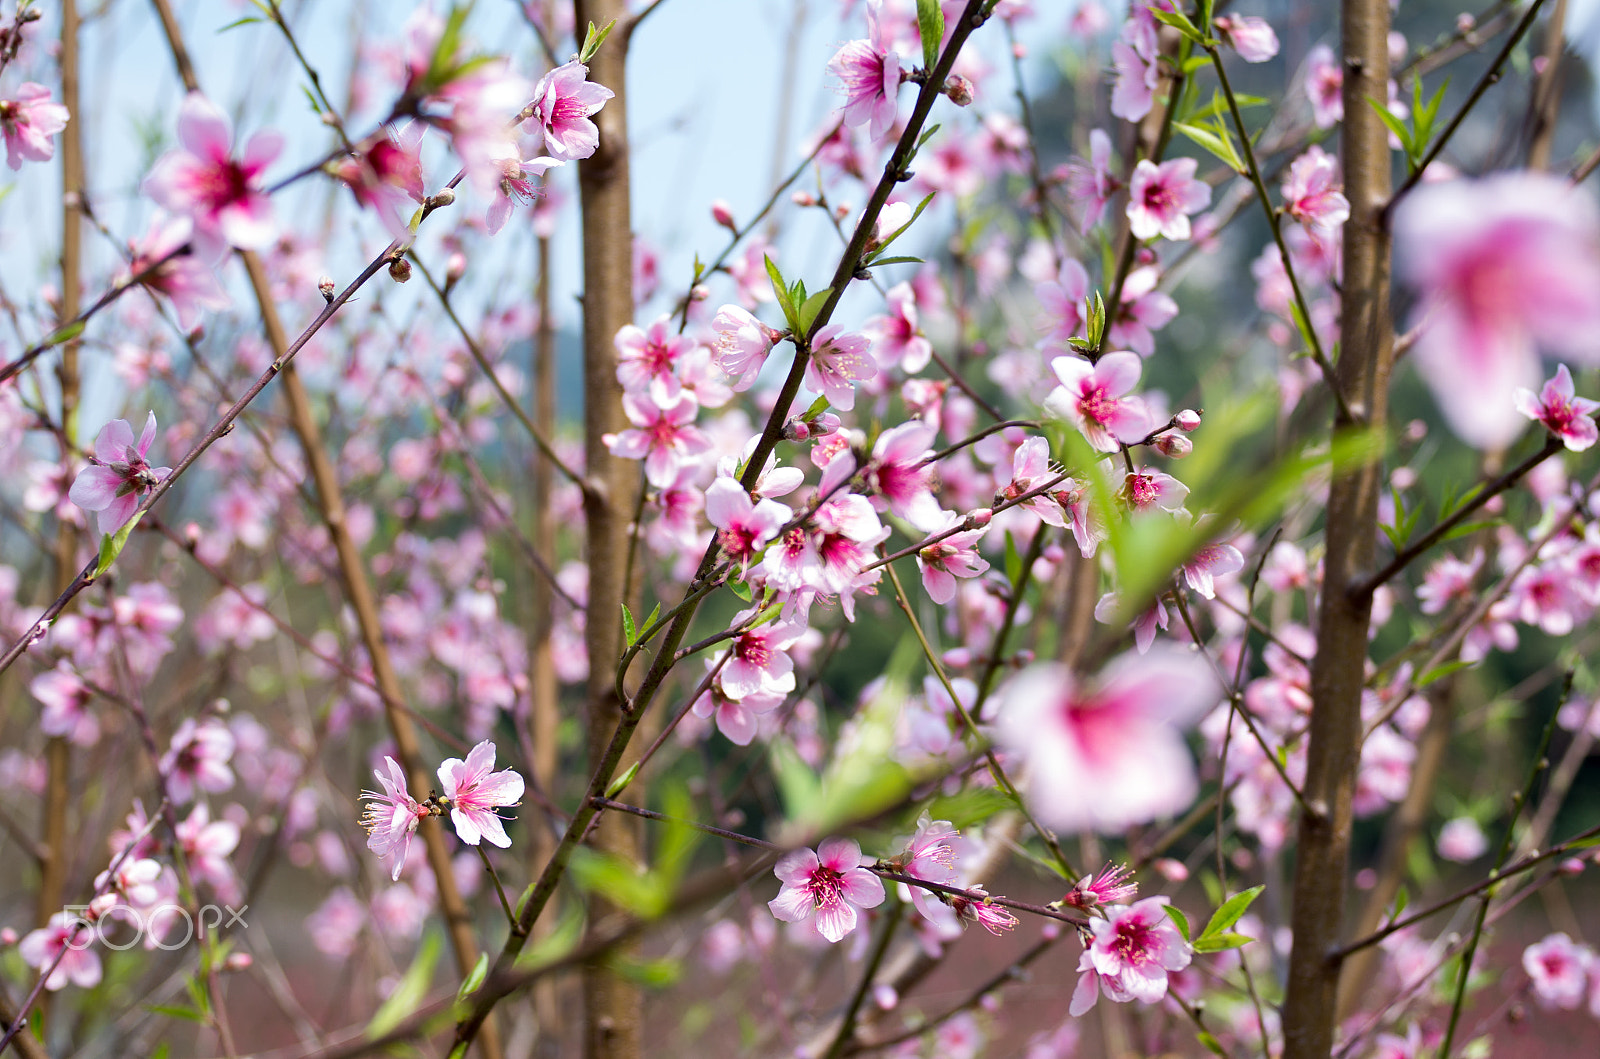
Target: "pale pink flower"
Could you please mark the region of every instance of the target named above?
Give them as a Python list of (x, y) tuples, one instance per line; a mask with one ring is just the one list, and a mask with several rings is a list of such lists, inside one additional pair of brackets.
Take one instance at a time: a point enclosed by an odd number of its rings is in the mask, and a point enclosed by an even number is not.
[(867, 11), (869, 38), (854, 40), (843, 45), (828, 63), (828, 68), (842, 83), (846, 96), (843, 119), (846, 126), (853, 127), (868, 125), (870, 139), (879, 140), (892, 128), (897, 118), (897, 99), (901, 77), (900, 58), (890, 47), (889, 35), (881, 14), (882, 0), (868, 0)]
[(775, 342), (782, 337), (782, 333), (765, 325), (741, 306), (728, 304), (721, 307), (713, 319), (712, 327), (715, 334), (714, 357), (717, 366), (734, 381), (733, 390), (738, 393), (747, 390), (754, 384)]
[(717, 729), (734, 744), (745, 747), (752, 742), (758, 732), (758, 718), (775, 710), (785, 702), (786, 695), (782, 692), (756, 691), (737, 699), (730, 697), (719, 684), (715, 683), (692, 705), (692, 712), (699, 718), (714, 717)]
[(847, 411), (853, 409), (855, 401), (854, 383), (871, 379), (877, 375), (878, 369), (871, 355), (871, 340), (863, 334), (843, 331), (841, 325), (828, 325), (813, 335), (811, 354), (805, 372), (806, 385), (813, 392), (826, 397), (834, 408)]
[[(1468, 562), (1447, 554), (1435, 562), (1424, 572), (1423, 583), (1416, 590), (1423, 614), (1438, 614), (1453, 602), (1471, 597), (1474, 592), (1474, 582), (1483, 560), (1482, 552), (1476, 552)], [(1305, 566), (1302, 554), (1302, 572)]]
[(1222, 41), (1236, 50), (1246, 63), (1259, 63), (1268, 61), (1276, 55), (1279, 49), (1279, 42), (1270, 24), (1260, 17), (1231, 14), (1225, 17), (1216, 19), (1214, 24)]
[[(987, 531), (987, 526), (956, 533), (919, 550), (916, 557), (924, 588), (935, 603), (942, 605), (950, 603), (955, 597), (958, 578), (978, 577), (989, 569), (990, 564), (978, 555), (976, 544)], [(931, 533), (942, 532), (962, 522), (962, 517), (953, 512), (945, 512), (945, 525), (928, 527)]]
[(404, 771), (392, 757), (384, 756), (384, 770), (373, 770), (384, 792), (361, 791), (360, 798), (370, 803), (365, 807), (361, 822), (368, 835), (367, 848), (379, 856), (384, 867), (392, 867), (391, 880), (397, 881), (407, 858), (411, 837), (421, 820), (431, 815), (430, 810), (410, 796)]
[(1148, 159), (1140, 160), (1131, 176), (1127, 214), (1131, 233), (1139, 240), (1149, 240), (1161, 236), (1174, 241), (1190, 239), (1191, 225), (1187, 215), (1198, 212), (1209, 204), (1211, 197), (1210, 186), (1195, 178), (1197, 162), (1192, 158), (1179, 158), (1156, 165)]
[(359, 206), (374, 209), (394, 238), (410, 241), (409, 220), (413, 203), (420, 205), (426, 198), (420, 159), (420, 143), (426, 128), (423, 122), (413, 122), (397, 133), (386, 126), (358, 147), (358, 151), (332, 164), (332, 174), (348, 185)]
[(501, 848), (508, 848), (511, 844), (495, 808), (518, 805), (524, 791), (524, 779), (512, 769), (493, 772), (496, 750), (493, 742), (485, 740), (473, 747), (465, 761), (454, 758), (447, 759), (439, 766), (438, 775), (444, 795), (451, 803), (451, 818), (459, 839), (476, 846), (482, 838)]
[(1036, 284), (1034, 292), (1044, 313), (1044, 319), (1049, 331), (1045, 341), (1059, 347), (1066, 348), (1071, 338), (1082, 335), (1085, 323), (1086, 299), (1090, 291), (1088, 274), (1083, 265), (1075, 259), (1064, 258), (1056, 279)]
[(1574, 942), (1564, 933), (1554, 933), (1524, 950), (1522, 964), (1530, 979), (1534, 993), (1542, 1007), (1569, 1010), (1576, 1009), (1584, 998), (1587, 968), (1596, 959), (1588, 947)]
[(1190, 587), (1208, 600), (1215, 598), (1214, 577), (1237, 572), (1243, 568), (1244, 558), (1237, 548), (1228, 544), (1210, 544), (1196, 551), (1183, 565), (1183, 572)]
[(609, 451), (619, 457), (644, 461), (647, 481), (658, 489), (672, 485), (685, 461), (711, 450), (711, 443), (693, 424), (699, 406), (692, 394), (681, 391), (674, 400), (658, 403), (645, 394), (625, 394), (622, 399), (625, 412), (634, 427), (609, 439)]
[(171, 217), (158, 213), (144, 239), (130, 241), (131, 260), (125, 275), (130, 279), (154, 267), (154, 271), (142, 279), (141, 284), (148, 289), (166, 295), (171, 301), (180, 326), (189, 332), (198, 327), (202, 310), (221, 311), (232, 305), (213, 268), (192, 253), (178, 253), (159, 265), (155, 264), (189, 243), (194, 223), (187, 217)]
[(1305, 88), (1312, 107), (1314, 124), (1320, 129), (1330, 128), (1343, 118), (1342, 86), (1343, 82), (1343, 72), (1331, 48), (1325, 44), (1319, 44), (1312, 48), (1306, 59), (1306, 71)]
[(816, 851), (801, 848), (786, 855), (775, 866), (774, 873), (783, 883), (778, 896), (768, 904), (772, 914), (783, 922), (802, 923), (815, 914), (817, 931), (830, 942), (838, 942), (856, 928), (859, 910), (869, 909), (881, 904), (886, 895), (881, 880), (862, 865), (871, 861), (862, 855), (858, 844), (850, 839), (832, 838), (823, 841)]
[(11, 100), (0, 99), (0, 138), (4, 139), (7, 151), (7, 163), (12, 170), (19, 170), (23, 159), (42, 162), (51, 160), (54, 153), (53, 136), (63, 130), (71, 117), (68, 107), (50, 101), (50, 89), (34, 82), (25, 82), (18, 87), (16, 98)]
[(1116, 1003), (1137, 1000), (1147, 1005), (1159, 1002), (1168, 991), (1168, 974), (1186, 968), (1192, 959), (1192, 950), (1166, 912), (1166, 896), (1143, 899), (1131, 906), (1109, 906), (1106, 917), (1090, 919), (1089, 927), (1095, 938), (1079, 962), (1080, 976), (1069, 1010), (1076, 1018), (1092, 1008), (1101, 991)]
[(1045, 398), (1044, 407), (1050, 414), (1073, 423), (1097, 451), (1116, 452), (1122, 443), (1138, 442), (1150, 431), (1147, 408), (1141, 398), (1125, 396), (1136, 385), (1142, 372), (1142, 363), (1137, 353), (1121, 351), (1105, 354), (1096, 365), (1077, 357), (1057, 357), (1050, 364), (1061, 384)]
[(592, 156), (599, 146), (599, 130), (591, 118), (615, 95), (611, 89), (587, 81), (587, 67), (573, 60), (545, 74), (534, 90), (534, 111), (530, 120), (542, 128), (547, 153), (558, 160), (579, 160)]
[(670, 324), (670, 316), (662, 315), (645, 330), (628, 323), (615, 334), (614, 345), (618, 354), (617, 378), (627, 393), (639, 393), (649, 390), (655, 399), (663, 402), (675, 399), (683, 387), (678, 374), (680, 362), (696, 345), (693, 339), (676, 333)]
[(64, 660), (54, 669), (41, 673), (30, 682), (29, 691), (43, 706), (39, 719), (40, 730), (48, 736), (61, 736), (80, 746), (91, 746), (98, 741), (99, 727), (93, 713), (88, 709), (92, 694), (71, 664)]
[(517, 205), (523, 205), (533, 202), (543, 189), (537, 181), (550, 168), (562, 165), (562, 161), (552, 157), (542, 156), (520, 161), (514, 146), (490, 153), (490, 162), (498, 168), (499, 174), (495, 197), (486, 214), (485, 224), (489, 235), (496, 234), (505, 224)]
[(876, 496), (881, 497), (891, 511), (926, 532), (931, 532), (942, 520), (943, 515), (931, 491), (932, 465), (925, 462), (933, 453), (931, 445), (935, 437), (935, 430), (926, 423), (913, 420), (888, 429), (879, 435), (865, 471), (867, 485)]
[[(806, 626), (800, 622), (778, 621), (757, 625), (742, 632), (732, 642), (731, 654), (718, 676), (718, 684), (730, 698), (741, 699), (756, 693), (783, 694), (793, 690), (796, 683), (793, 673), (794, 664), (787, 651), (806, 631)], [(754, 616), (755, 611), (745, 610), (735, 615), (729, 624), (736, 626)]]
[(1600, 362), (1600, 220), (1593, 202), (1563, 179), (1543, 173), (1508, 173), (1479, 180), (1420, 185), (1395, 213), (1395, 264), (1399, 275), (1422, 295), (1416, 318), (1423, 329), (1414, 348), (1419, 367), (1456, 435), (1479, 448), (1498, 448), (1513, 439), (1523, 424), (1505, 394), (1539, 386), (1538, 348), (1544, 346), (1588, 363)]
[(236, 779), (229, 765), (236, 745), (232, 732), (220, 720), (209, 718), (198, 722), (193, 718), (185, 718), (171, 738), (169, 748), (160, 760), (159, 768), (166, 781), (174, 803), (182, 804), (194, 799), (197, 788), (213, 793), (229, 790)]
[(1122, 905), (1137, 896), (1138, 886), (1131, 881), (1133, 873), (1126, 865), (1113, 866), (1108, 864), (1098, 875), (1086, 874), (1077, 881), (1061, 902), (1067, 906), (1090, 911), (1112, 905)]
[(915, 374), (927, 366), (933, 353), (931, 342), (919, 331), (916, 297), (908, 280), (889, 289), (886, 295), (886, 303), (890, 313), (870, 319), (865, 326), (866, 333), (875, 339), (874, 355), (881, 369), (886, 371), (898, 367), (908, 374)]
[(1340, 190), (1338, 160), (1317, 146), (1313, 145), (1292, 163), (1282, 186), (1282, 195), (1286, 212), (1317, 234), (1328, 234), (1346, 222), (1350, 212), (1349, 202)]
[(142, 501), (172, 470), (167, 467), (151, 467), (146, 457), (155, 437), (158, 424), (152, 411), (136, 444), (127, 420), (112, 420), (97, 435), (91, 465), (80, 471), (69, 491), (69, 498), (83, 510), (97, 512), (100, 530), (103, 534), (114, 535), (132, 516)]
[(208, 805), (201, 803), (196, 805), (187, 818), (177, 825), (177, 838), (186, 858), (192, 878), (197, 882), (209, 882), (219, 899), (226, 901), (237, 900), (242, 892), (239, 880), (228, 858), (238, 846), (240, 835), (239, 825), (229, 820), (211, 821)]
[(1546, 381), (1538, 396), (1526, 388), (1518, 388), (1512, 397), (1518, 413), (1545, 425), (1549, 431), (1564, 442), (1569, 451), (1584, 451), (1593, 445), (1600, 436), (1593, 415), (1600, 407), (1600, 402), (1575, 396), (1575, 387), (1566, 364), (1560, 364), (1553, 378)]
[(1473, 818), (1465, 816), (1451, 819), (1442, 826), (1437, 843), (1438, 854), (1443, 858), (1458, 863), (1468, 863), (1483, 855), (1488, 850), (1488, 841), (1481, 828)]
[(1517, 620), (1539, 628), (1550, 636), (1564, 636), (1571, 632), (1579, 615), (1587, 613), (1587, 608), (1576, 590), (1571, 575), (1554, 562), (1525, 567), (1515, 578), (1505, 600)]
[(726, 554), (747, 569), (750, 563), (774, 537), (779, 529), (794, 516), (789, 507), (771, 499), (753, 500), (736, 478), (720, 475), (705, 492), (705, 511), (708, 522), (719, 531), (718, 542)]
[(92, 988), (101, 981), (102, 970), (99, 955), (90, 948), (94, 933), (92, 926), (78, 916), (68, 912), (58, 912), (51, 916), (46, 926), (35, 930), (24, 936), (18, 944), (18, 953), (26, 964), (42, 972), (55, 965), (45, 983), (45, 989), (52, 991), (59, 990), (70, 982), (82, 988)]
[(233, 136), (230, 121), (218, 107), (198, 92), (188, 94), (181, 107), (178, 124), (179, 147), (160, 158), (144, 183), (144, 191), (171, 213), (186, 215), (194, 222), (193, 242), (197, 253), (209, 260), (219, 259), (229, 246), (245, 249), (263, 249), (276, 235), (270, 199), (262, 186), (262, 174), (281, 151), (284, 138), (274, 130), (255, 132), (237, 159), (232, 156)]
[(761, 238), (756, 238), (747, 245), (744, 253), (726, 264), (725, 269), (736, 284), (736, 293), (741, 304), (752, 309), (762, 303), (774, 301), (776, 297), (773, 291), (771, 280), (766, 268), (766, 258), (771, 257), (776, 258), (776, 251)]
[[(1112, 94), (1110, 108), (1112, 114), (1127, 121), (1137, 122), (1149, 113), (1153, 104), (1154, 92), (1160, 81), (1158, 54), (1153, 45), (1131, 44), (1127, 41), (1128, 34), (1125, 28), (1124, 38), (1112, 43), (1111, 53), (1115, 74), (1115, 83)], [(1130, 19), (1129, 27), (1135, 22)]]
[[(340, 960), (348, 958), (369, 915), (368, 907), (346, 887), (340, 885), (329, 896), (305, 921), (306, 931), (315, 947), (324, 954)], [(395, 879), (399, 878), (397, 865)]]
[(1189, 493), (1188, 487), (1164, 472), (1146, 470), (1127, 475), (1119, 498), (1135, 513), (1144, 512), (1157, 508), (1175, 514), (1183, 510), (1183, 505)]
[(1090, 155), (1087, 163), (1071, 162), (1057, 172), (1065, 177), (1068, 195), (1081, 209), (1080, 231), (1086, 233), (1099, 222), (1109, 201), (1122, 186), (1121, 182), (1111, 171), (1111, 145), (1109, 136), (1104, 130), (1096, 128), (1089, 133)]
[(1028, 768), (1030, 802), (1043, 822), (1064, 832), (1091, 829), (1113, 832), (1188, 808), (1198, 789), (1194, 766), (1179, 729), (1216, 704), (1219, 693), (1212, 670), (1188, 651), (1172, 646), (1141, 656), (1123, 654), (1092, 681), (1085, 681), (1060, 664), (1039, 664), (1024, 671), (1005, 689), (997, 723), (996, 742), (1023, 758)]
[(1170, 296), (1157, 288), (1161, 275), (1155, 265), (1132, 269), (1125, 280), (1120, 302), (1113, 314), (1108, 333), (1110, 345), (1123, 347), (1147, 357), (1155, 350), (1153, 332), (1162, 328), (1178, 314), (1178, 306)]

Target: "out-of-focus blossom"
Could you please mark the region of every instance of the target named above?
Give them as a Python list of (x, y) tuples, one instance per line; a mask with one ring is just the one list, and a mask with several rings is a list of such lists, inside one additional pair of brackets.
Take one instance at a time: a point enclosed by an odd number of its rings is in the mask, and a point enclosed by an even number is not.
[(196, 252), (210, 261), (220, 258), (230, 246), (245, 249), (263, 249), (276, 235), (270, 199), (262, 185), (263, 173), (282, 150), (283, 136), (271, 130), (255, 132), (238, 158), (233, 157), (233, 132), (226, 114), (198, 92), (187, 95), (180, 110), (178, 125), (179, 147), (160, 158), (144, 183), (144, 191), (171, 213), (188, 216), (194, 223), (193, 240)]
[(1343, 118), (1342, 86), (1343, 82), (1343, 72), (1331, 48), (1323, 43), (1312, 48), (1306, 59), (1306, 73), (1305, 88), (1312, 107), (1314, 124), (1319, 128), (1330, 128)]
[(26, 964), (42, 972), (56, 964), (45, 984), (47, 990), (56, 991), (71, 983), (85, 989), (95, 987), (101, 981), (102, 971), (99, 955), (88, 944), (94, 933), (93, 926), (71, 912), (58, 912), (51, 916), (46, 925), (25, 935), (18, 944), (18, 953)]
[(198, 722), (193, 718), (185, 718), (173, 735), (168, 750), (161, 759), (159, 766), (174, 801), (180, 805), (194, 799), (196, 788), (212, 793), (229, 790), (236, 779), (229, 764), (235, 749), (235, 737), (225, 724), (212, 717)]
[(12, 170), (19, 170), (23, 160), (44, 162), (52, 159), (54, 152), (53, 137), (64, 129), (71, 117), (69, 109), (62, 104), (50, 102), (50, 89), (34, 82), (25, 82), (18, 87), (15, 99), (0, 99), (0, 138), (4, 139), (7, 152), (7, 163)]
[(869, 38), (850, 41), (842, 46), (828, 63), (828, 68), (842, 83), (846, 97), (843, 116), (845, 125), (852, 127), (868, 125), (869, 135), (874, 141), (883, 138), (896, 122), (898, 92), (901, 79), (900, 58), (892, 48), (886, 24), (882, 17), (882, 0), (868, 0), (867, 11)]
[(1554, 933), (1524, 950), (1522, 964), (1530, 979), (1535, 995), (1542, 1007), (1570, 1010), (1576, 1009), (1584, 998), (1588, 967), (1595, 961), (1595, 954), (1586, 946), (1573, 942), (1566, 933)]
[(1195, 178), (1197, 162), (1192, 158), (1180, 158), (1157, 164), (1147, 159), (1140, 160), (1131, 177), (1127, 213), (1130, 231), (1136, 239), (1149, 240), (1159, 236), (1176, 241), (1188, 240), (1192, 234), (1188, 216), (1203, 209), (1210, 203), (1211, 191), (1207, 184)]
[(1268, 61), (1276, 55), (1279, 49), (1279, 42), (1270, 24), (1260, 17), (1232, 14), (1214, 20), (1214, 24), (1222, 41), (1236, 50), (1247, 63), (1259, 63)]
[(1292, 163), (1282, 186), (1284, 209), (1314, 233), (1326, 235), (1345, 223), (1350, 213), (1349, 202), (1340, 190), (1338, 160), (1313, 144), (1309, 149)]
[(1488, 840), (1474, 818), (1464, 816), (1449, 820), (1441, 828), (1437, 844), (1438, 854), (1445, 859), (1460, 863), (1469, 863), (1485, 853), (1488, 847)]

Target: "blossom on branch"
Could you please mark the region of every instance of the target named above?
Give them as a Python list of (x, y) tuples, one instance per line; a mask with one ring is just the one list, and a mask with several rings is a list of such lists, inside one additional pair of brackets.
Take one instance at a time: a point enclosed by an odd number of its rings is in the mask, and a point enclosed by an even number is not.
[(549, 72), (535, 86), (533, 115), (529, 120), (538, 125), (543, 133), (546, 151), (556, 160), (581, 160), (593, 155), (599, 146), (599, 129), (591, 119), (614, 95), (614, 91), (587, 80), (588, 67), (573, 60)]
[(823, 841), (816, 851), (801, 849), (785, 855), (774, 868), (774, 874), (784, 883), (777, 898), (769, 902), (769, 908), (778, 920), (793, 923), (803, 922), (815, 914), (817, 931), (830, 942), (838, 942), (857, 927), (858, 911), (875, 907), (884, 901), (885, 892), (881, 879), (862, 866), (870, 861), (862, 856), (858, 843), (848, 839), (833, 838)]
[(152, 468), (146, 458), (158, 426), (152, 411), (136, 444), (127, 420), (114, 420), (103, 427), (96, 439), (92, 465), (79, 472), (69, 492), (69, 498), (83, 510), (97, 512), (100, 530), (103, 534), (114, 535), (128, 522), (146, 495), (172, 471), (167, 467)]
[(1541, 423), (1571, 451), (1583, 451), (1594, 445), (1600, 437), (1593, 415), (1600, 410), (1600, 402), (1575, 396), (1575, 387), (1568, 368), (1563, 364), (1558, 366), (1555, 376), (1546, 381), (1538, 396), (1527, 388), (1519, 388), (1513, 395), (1516, 410), (1523, 415)]
[(260, 250), (276, 236), (270, 199), (262, 185), (263, 173), (281, 151), (284, 139), (277, 131), (263, 130), (252, 135), (240, 157), (234, 158), (232, 125), (222, 110), (200, 93), (192, 92), (183, 100), (178, 122), (179, 147), (162, 156), (144, 182), (144, 192), (170, 212), (190, 217), (194, 224), (193, 242), (197, 253), (209, 260), (219, 259), (229, 247)]
[(1139, 901), (1131, 906), (1109, 906), (1106, 917), (1091, 919), (1090, 926), (1094, 939), (1079, 961), (1080, 975), (1069, 1011), (1076, 1018), (1092, 1008), (1101, 992), (1118, 1004), (1136, 1000), (1147, 1005), (1159, 1002), (1168, 990), (1168, 973), (1186, 968), (1192, 959), (1192, 950), (1166, 912), (1167, 897), (1159, 896)]
[(368, 802), (360, 822), (369, 835), (367, 847), (379, 856), (381, 863), (392, 868), (391, 879), (397, 882), (405, 862), (411, 838), (421, 820), (433, 813), (410, 795), (404, 771), (392, 757), (384, 756), (384, 771), (373, 770), (384, 792), (361, 791), (361, 799)]
[(476, 846), (483, 839), (500, 848), (508, 848), (511, 844), (495, 809), (518, 805), (525, 788), (523, 778), (512, 768), (494, 772), (496, 749), (493, 742), (486, 740), (474, 746), (465, 760), (449, 758), (438, 767), (438, 775), (444, 794), (440, 804), (449, 804), (451, 819), (459, 839)]
[(844, 124), (849, 127), (868, 125), (871, 139), (878, 140), (887, 134), (897, 120), (897, 97), (902, 76), (899, 55), (890, 48), (890, 39), (882, 13), (882, 0), (868, 0), (867, 11), (869, 38), (854, 40), (843, 45), (828, 63), (828, 68), (842, 83), (846, 96), (843, 118)]
[(34, 82), (25, 82), (18, 87), (16, 99), (0, 99), (0, 138), (4, 139), (7, 152), (7, 163), (12, 170), (19, 170), (23, 160), (44, 162), (53, 159), (54, 147), (52, 137), (63, 130), (71, 118), (68, 108), (62, 104), (50, 102), (50, 89)]

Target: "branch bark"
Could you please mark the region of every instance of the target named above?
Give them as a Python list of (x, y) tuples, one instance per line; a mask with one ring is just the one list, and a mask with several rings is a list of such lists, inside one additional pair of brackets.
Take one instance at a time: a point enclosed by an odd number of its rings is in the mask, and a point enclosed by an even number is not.
[[(1311, 674), (1312, 711), (1293, 894), (1292, 924), (1294, 941), (1283, 1018), (1286, 1059), (1323, 1059), (1331, 1053), (1341, 964), (1330, 957), (1341, 936), (1355, 782), (1360, 754), (1362, 728), (1360, 710), (1372, 592), (1358, 584), (1374, 564), (1381, 464), (1375, 461), (1339, 474), (1331, 483), (1326, 520), (1325, 586), (1317, 618), (1318, 647)], [(1344, 233), (1341, 329), (1343, 349), (1336, 367), (1336, 383), (1349, 405), (1334, 416), (1334, 430), (1383, 423), (1387, 414), (1387, 393), (1393, 357), (1393, 332), (1390, 308), (1390, 240), (1383, 218), (1392, 187), (1387, 131), (1367, 99), (1387, 98), (1389, 10), (1387, 0), (1343, 0), (1343, 164), (1352, 213)]]

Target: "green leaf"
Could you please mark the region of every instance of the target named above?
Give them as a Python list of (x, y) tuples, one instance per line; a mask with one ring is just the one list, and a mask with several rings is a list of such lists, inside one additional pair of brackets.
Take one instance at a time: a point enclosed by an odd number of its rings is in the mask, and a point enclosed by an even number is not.
[(1470, 667), (1473, 663), (1466, 660), (1456, 659), (1428, 670), (1416, 678), (1414, 686), (1419, 689), (1460, 670)]
[(885, 258), (875, 256), (864, 266), (870, 268), (905, 263), (923, 263), (925, 259), (914, 256), (900, 256)]
[(1500, 519), (1487, 519), (1483, 520), (1464, 522), (1453, 527), (1440, 538), (1440, 543), (1452, 541), (1476, 533), (1481, 530), (1495, 526), (1499, 523)]
[(1227, 1056), (1226, 1051), (1220, 1041), (1208, 1031), (1201, 1030), (1197, 1032), (1197, 1040), (1209, 1051), (1219, 1056)]
[(565, 911), (552, 933), (536, 940), (519, 955), (513, 966), (515, 971), (524, 972), (556, 962), (566, 957), (576, 946), (582, 937), (584, 922), (584, 912), (579, 902), (563, 902)]
[(778, 267), (768, 254), (764, 258), (767, 275), (771, 282), (775, 296), (783, 310), (791, 331), (798, 335), (804, 335), (803, 330), (798, 327), (798, 316), (789, 292), (789, 286), (784, 279)]
[(824, 396), (816, 398), (801, 417), (806, 422), (812, 422), (829, 408), (829, 400)]
[(369, 1038), (380, 1037), (396, 1027), (407, 1016), (418, 1010), (426, 996), (442, 947), (442, 937), (437, 931), (429, 930), (424, 936), (412, 962), (398, 984), (367, 1025), (366, 1034)]
[(1187, 917), (1175, 905), (1167, 904), (1163, 909), (1176, 925), (1186, 942), (1190, 941), (1191, 931)]
[(145, 1010), (151, 1013), (198, 1023), (205, 1023), (205, 1017), (200, 1013), (189, 1007), (173, 1005), (150, 1005), (145, 1007)]
[(1408, 168), (1414, 172), (1420, 160), (1424, 145), (1404, 122), (1389, 111), (1386, 105), (1369, 96), (1366, 100), (1379, 118), (1400, 142), (1408, 160)]
[(1403, 883), (1398, 888), (1395, 900), (1387, 921), (1392, 923), (1398, 920), (1403, 914), (1409, 903), (1409, 891)]
[(446, 17), (445, 24), (430, 60), (424, 83), (428, 88), (438, 88), (449, 82), (458, 72), (459, 67), (456, 61), (456, 55), (460, 47), (464, 22), (471, 8), (471, 4), (452, 3), (451, 9)]
[(941, 128), (941, 124), (935, 123), (926, 129), (919, 137), (913, 153), (914, 156), (916, 151), (920, 151), (921, 147)]
[(489, 963), (488, 952), (481, 953), (471, 972), (462, 982), (457, 994), (457, 1001), (463, 1001), (480, 987), (486, 979)]
[(636, 776), (642, 763), (641, 761), (636, 761), (620, 776), (615, 778), (607, 788), (605, 797), (614, 798), (628, 787)]
[(829, 287), (813, 294), (804, 300), (799, 309), (800, 327), (802, 331), (808, 332), (812, 324), (832, 293), (833, 288)]
[(650, 633), (660, 617), (661, 611), (661, 604), (659, 600), (642, 626), (641, 634)]
[(98, 578), (104, 575), (118, 557), (125, 546), (131, 534), (143, 517), (143, 512), (136, 510), (135, 514), (113, 535), (102, 535), (102, 539), (98, 562), (93, 577)]
[(262, 19), (256, 16), (245, 16), (237, 20), (222, 27), (217, 31), (219, 34), (247, 24), (256, 23), (263, 21)]
[(1224, 130), (1220, 133), (1200, 126), (1175, 122), (1173, 127), (1182, 133), (1192, 141), (1219, 159), (1234, 171), (1242, 174), (1248, 171), (1233, 143), (1231, 134)]
[(1201, 940), (1220, 934), (1230, 929), (1264, 890), (1265, 886), (1259, 885), (1233, 895), (1224, 902), (1213, 915), (1201, 935)]
[(653, 919), (664, 913), (670, 904), (670, 888), (653, 874), (618, 856), (579, 845), (574, 848), (568, 874), (581, 889), (602, 895), (610, 902), (642, 918)]
[(1181, 11), (1170, 11), (1157, 7), (1152, 6), (1149, 11), (1156, 19), (1167, 25), (1179, 30), (1183, 35), (1196, 43), (1203, 45), (1207, 38)]
[(602, 28), (597, 30), (593, 22), (589, 22), (584, 43), (580, 51), (579, 62), (586, 65), (590, 62), (603, 44), (616, 24), (617, 20), (613, 19)]
[(1243, 947), (1256, 939), (1244, 935), (1230, 932), (1225, 932), (1218, 934), (1203, 936), (1195, 941), (1194, 950), (1198, 953), (1208, 953)]
[(322, 108), (309, 86), (302, 84), (300, 87), (314, 113), (321, 117), (324, 113)]
[(624, 602), (621, 606), (623, 626), (627, 646), (631, 647), (635, 644), (637, 636), (636, 626), (632, 615), (627, 605)]
[(726, 585), (734, 595), (745, 602), (752, 602), (752, 592), (749, 584), (743, 581), (730, 581)]
[(64, 326), (49, 336), (42, 345), (48, 347), (55, 346), (68, 342), (82, 334), (86, 326), (87, 320), (76, 320)]
[(879, 263), (889, 263), (881, 261), (889, 246), (914, 224), (935, 196), (936, 192), (931, 192), (919, 202), (912, 215), (905, 223), (887, 236), (868, 259), (866, 263), (869, 267)]
[(1016, 546), (1013, 532), (1008, 529), (1005, 534), (1005, 543), (1004, 566), (1009, 583), (1014, 586), (1020, 582), (1023, 569), (1022, 559)]
[(938, 62), (939, 48), (944, 34), (945, 24), (942, 8), (938, 0), (917, 0), (917, 20), (922, 46), (925, 69), (931, 72)]
[(647, 988), (664, 989), (675, 984), (682, 978), (682, 961), (668, 957), (649, 959), (617, 955), (606, 961), (607, 967), (621, 977)]

